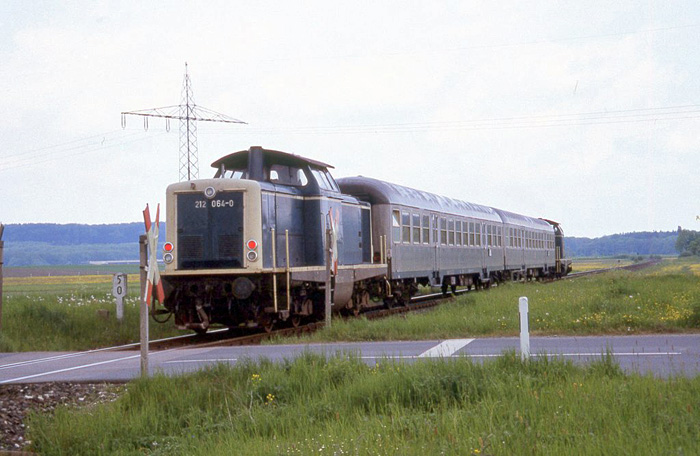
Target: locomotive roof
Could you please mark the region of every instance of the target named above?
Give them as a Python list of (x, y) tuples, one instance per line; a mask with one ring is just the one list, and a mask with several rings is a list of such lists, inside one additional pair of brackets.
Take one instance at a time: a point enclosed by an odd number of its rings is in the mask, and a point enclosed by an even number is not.
[(322, 162), (310, 159), (297, 155), (275, 150), (265, 149), (255, 146), (247, 150), (235, 152), (220, 158), (211, 164), (212, 167), (218, 169), (223, 164), (226, 169), (239, 169), (247, 166), (249, 154), (251, 150), (256, 149), (262, 152), (266, 160), (272, 162), (283, 165), (294, 165), (307, 164), (319, 168), (333, 168), (333, 166)]
[(502, 220), (493, 208), (450, 198), (370, 178), (360, 177), (337, 178), (337, 183), (343, 193), (347, 193), (374, 204), (394, 204), (440, 212), (500, 222)]

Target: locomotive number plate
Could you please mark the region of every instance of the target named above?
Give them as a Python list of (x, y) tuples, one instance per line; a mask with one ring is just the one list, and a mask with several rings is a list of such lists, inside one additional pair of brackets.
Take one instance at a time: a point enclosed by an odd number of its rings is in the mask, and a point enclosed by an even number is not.
[(234, 207), (235, 203), (233, 199), (217, 199), (209, 201), (203, 200), (195, 200), (194, 203), (196, 209), (203, 209), (209, 207), (213, 208), (217, 208)]

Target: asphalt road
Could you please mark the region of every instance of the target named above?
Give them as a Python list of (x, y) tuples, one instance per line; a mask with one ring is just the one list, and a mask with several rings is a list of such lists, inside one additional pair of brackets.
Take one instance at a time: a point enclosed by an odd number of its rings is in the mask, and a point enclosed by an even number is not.
[[(291, 359), (306, 351), (327, 354), (354, 352), (370, 365), (390, 358), (410, 362), (423, 358), (467, 356), (477, 361), (493, 358), (511, 349), (519, 353), (520, 338), (484, 338), (480, 339), (453, 339), (442, 341), (418, 341), (259, 346), (176, 349), (149, 353), (150, 373), (160, 372), (171, 375), (194, 371), (212, 363), (236, 363), (241, 360), (264, 358), (275, 360)], [(700, 334), (682, 335), (613, 336), (591, 337), (535, 337), (530, 340), (531, 356), (559, 356), (577, 363), (585, 363), (597, 359), (609, 351), (625, 371), (667, 377), (679, 375), (694, 376), (700, 374)], [(0, 354), (0, 384), (16, 383), (128, 381), (140, 376), (140, 353), (135, 351), (97, 351), (93, 352), (41, 352)]]

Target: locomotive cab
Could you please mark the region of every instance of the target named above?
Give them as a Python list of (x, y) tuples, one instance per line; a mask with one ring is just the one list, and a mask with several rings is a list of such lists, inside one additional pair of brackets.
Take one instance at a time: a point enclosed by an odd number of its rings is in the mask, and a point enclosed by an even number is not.
[(163, 277), (166, 292), (165, 307), (174, 313), (178, 326), (204, 333), (213, 322), (227, 326), (264, 326), (267, 330), (277, 321), (290, 319), (297, 325), (303, 318), (318, 318), (323, 316), (323, 285), (327, 276), (325, 232), (334, 223), (337, 246), (336, 251), (338, 268), (333, 277), (333, 302), (337, 308), (354, 304), (356, 281), (384, 274), (381, 268), (371, 266), (371, 237), (369, 205), (342, 194), (329, 171), (330, 165), (283, 152), (252, 147), (223, 157), (212, 164), (216, 171), (213, 179), (201, 179), (172, 184), (167, 191), (167, 240), (174, 248), (164, 257), (166, 268)]

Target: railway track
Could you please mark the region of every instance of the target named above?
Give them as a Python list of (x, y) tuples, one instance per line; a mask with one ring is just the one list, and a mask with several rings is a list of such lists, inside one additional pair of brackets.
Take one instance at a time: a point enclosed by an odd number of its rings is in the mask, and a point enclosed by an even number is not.
[[(256, 345), (266, 340), (278, 337), (291, 337), (313, 332), (320, 329), (324, 326), (324, 322), (313, 322), (296, 327), (287, 327), (276, 329), (270, 332), (245, 333), (245, 330), (229, 329), (220, 329), (211, 331), (204, 335), (184, 335), (150, 342), (149, 348), (156, 351), (177, 348), (201, 348), (227, 346)], [(388, 309), (369, 310), (360, 314), (367, 319), (376, 319), (409, 312), (427, 309), (436, 306), (453, 297), (453, 295), (443, 296), (441, 292), (413, 297), (411, 303), (405, 306), (398, 306)], [(636, 271), (656, 264), (661, 260), (651, 260), (646, 262), (633, 264), (625, 266), (592, 270), (569, 274), (561, 279), (573, 279), (586, 276), (595, 275), (615, 270), (621, 270)], [(127, 349), (138, 350), (140, 344), (131, 344), (117, 349)], [(464, 294), (470, 290), (457, 290), (456, 295)]]

